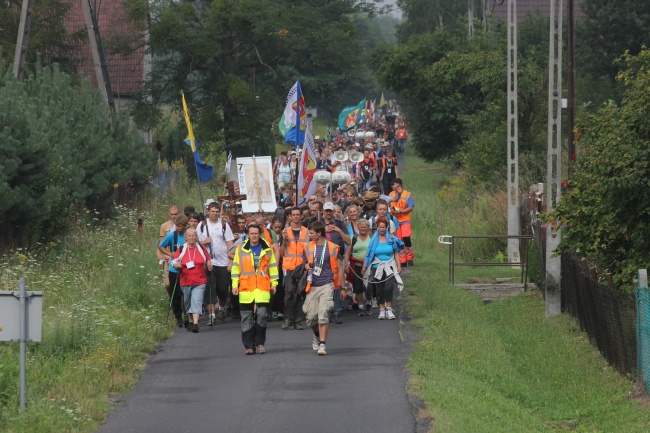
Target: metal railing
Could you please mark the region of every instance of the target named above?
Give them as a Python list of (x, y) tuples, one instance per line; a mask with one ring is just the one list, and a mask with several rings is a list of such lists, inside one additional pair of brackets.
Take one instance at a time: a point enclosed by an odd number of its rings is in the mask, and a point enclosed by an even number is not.
[[(449, 245), (449, 279), (454, 286), (455, 282), (455, 268), (458, 266), (503, 266), (520, 267), (522, 282), (524, 285), (524, 290), (527, 290), (528, 264), (528, 244), (529, 240), (533, 239), (533, 235), (467, 235), (463, 236), (447, 235), (441, 235), (438, 239), (438, 243)], [(520, 262), (455, 262), (455, 239), (516, 239), (520, 240)]]

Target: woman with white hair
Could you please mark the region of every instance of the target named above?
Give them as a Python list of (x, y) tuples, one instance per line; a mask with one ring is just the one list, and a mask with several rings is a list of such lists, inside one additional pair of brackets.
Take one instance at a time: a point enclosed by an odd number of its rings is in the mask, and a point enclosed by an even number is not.
[(185, 305), (185, 310), (188, 316), (189, 324), (189, 329), (194, 333), (199, 333), (198, 323), (200, 315), (202, 311), (202, 305), (207, 279), (206, 268), (212, 271), (212, 264), (210, 255), (206, 247), (198, 243), (198, 237), (196, 229), (190, 228), (185, 231), (185, 245), (177, 250), (172, 263), (173, 267), (179, 270), (180, 278), (180, 283), (183, 294)]

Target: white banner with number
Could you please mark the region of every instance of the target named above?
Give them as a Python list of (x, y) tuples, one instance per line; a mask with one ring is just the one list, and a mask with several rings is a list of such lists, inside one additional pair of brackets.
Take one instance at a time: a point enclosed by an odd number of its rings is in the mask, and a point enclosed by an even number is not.
[(248, 198), (242, 201), (242, 211), (245, 213), (270, 213), (275, 211), (277, 206), (275, 195), (275, 187), (273, 177), (273, 165), (271, 156), (265, 156), (261, 157), (255, 157), (237, 158), (238, 177), (241, 194), (245, 194)]

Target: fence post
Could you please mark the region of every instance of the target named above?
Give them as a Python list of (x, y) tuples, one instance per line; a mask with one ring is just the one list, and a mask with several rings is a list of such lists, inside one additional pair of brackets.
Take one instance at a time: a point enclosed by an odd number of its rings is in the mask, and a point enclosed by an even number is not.
[(638, 282), (636, 290), (637, 318), (637, 361), (638, 377), (644, 384), (646, 391), (650, 393), (650, 296), (648, 288), (647, 269), (640, 269), (638, 272)]

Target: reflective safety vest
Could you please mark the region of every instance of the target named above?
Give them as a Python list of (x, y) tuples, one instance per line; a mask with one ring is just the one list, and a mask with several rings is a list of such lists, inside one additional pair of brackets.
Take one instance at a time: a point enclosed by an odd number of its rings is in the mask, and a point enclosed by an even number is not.
[(285, 252), (283, 256), (282, 265), (282, 270), (293, 270), (303, 262), (303, 258), (302, 256), (309, 242), (308, 231), (306, 227), (301, 226), (300, 230), (300, 234), (297, 241), (295, 240), (291, 226), (287, 227), (287, 235)]
[[(409, 207), (408, 202), (411, 197), (411, 193), (405, 190), (403, 190), (401, 194), (397, 200), (398, 193), (395, 191), (390, 192), (390, 197), (394, 200), (389, 203), (392, 210), (401, 210)], [(410, 221), (411, 217), (411, 213), (403, 213), (391, 212), (392, 215), (395, 216), (399, 223)]]
[[(338, 245), (332, 242), (326, 241), (330, 257), (330, 266), (332, 271), (334, 283), (335, 291), (339, 287), (338, 264)], [(310, 241), (305, 251), (305, 255), (310, 265), (313, 269), (314, 259), (314, 252), (316, 247), (316, 243), (314, 241)]]
[(272, 235), (269, 230), (265, 227), (261, 227), (263, 228), (262, 238), (269, 244), (267, 245), (272, 245), (273, 243), (273, 239)]
[(262, 247), (259, 259), (259, 264), (256, 270), (254, 264), (254, 255), (250, 248), (250, 239), (247, 239), (244, 243), (238, 246), (236, 250), (231, 271), (232, 287), (239, 287), (239, 302), (244, 304), (257, 303), (266, 303), (270, 302), (270, 292), (271, 286), (277, 286), (279, 276), (275, 256), (271, 247), (264, 239), (260, 239), (260, 243)]

